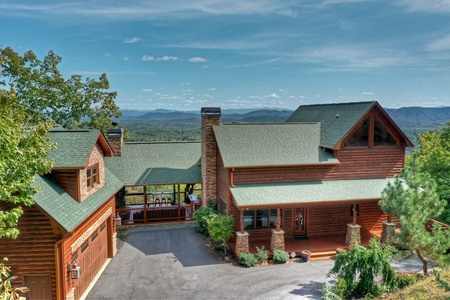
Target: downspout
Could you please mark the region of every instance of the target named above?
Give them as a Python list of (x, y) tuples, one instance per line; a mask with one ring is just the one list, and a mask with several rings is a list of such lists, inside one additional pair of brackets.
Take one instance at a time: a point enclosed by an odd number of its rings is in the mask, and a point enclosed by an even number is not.
[(237, 188), (236, 187), (234, 184), (234, 168), (231, 169), (230, 180), (230, 184), (233, 188)]
[(54, 249), (56, 266), (56, 296), (57, 300), (62, 299), (65, 297), (61, 297), (61, 283), (60, 281), (61, 277), (60, 277), (62, 274), (60, 257), (58, 249), (60, 245), (70, 237), (72, 236), (73, 232), (70, 232), (69, 234), (57, 241), (54, 245)]

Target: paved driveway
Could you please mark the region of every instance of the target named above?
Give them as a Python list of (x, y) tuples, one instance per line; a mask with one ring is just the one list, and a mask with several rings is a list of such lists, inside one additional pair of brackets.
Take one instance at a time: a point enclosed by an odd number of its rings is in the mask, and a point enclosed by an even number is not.
[(321, 284), (330, 279), (326, 277), (326, 273), (332, 268), (334, 261), (330, 260), (252, 268), (246, 268), (225, 263), (217, 259), (207, 251), (203, 244), (201, 236), (197, 233), (193, 224), (183, 224), (136, 228), (128, 230), (125, 234), (121, 236), (120, 247), (118, 253), (105, 270), (89, 294), (87, 299), (190, 299), (321, 299)]

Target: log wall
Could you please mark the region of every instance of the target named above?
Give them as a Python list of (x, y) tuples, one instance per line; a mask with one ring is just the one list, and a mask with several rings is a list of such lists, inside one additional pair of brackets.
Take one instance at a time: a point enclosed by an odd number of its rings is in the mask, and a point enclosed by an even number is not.
[(268, 167), (264, 168), (243, 168), (235, 169), (234, 174), (234, 184), (274, 183), (307, 181), (363, 179), (374, 178), (390, 178), (399, 173), (404, 164), (405, 148), (389, 147), (380, 147), (378, 148), (352, 148), (336, 151), (335, 156), (341, 163), (337, 165), (319, 166)]
[[(18, 227), (20, 231), (19, 237), (15, 240), (3, 237), (0, 243), (0, 260), (4, 257), (8, 257), (8, 261), (6, 265), (11, 267), (11, 271), (17, 278), (15, 281), (15, 286), (23, 286), (23, 280), (25, 275), (46, 275), (50, 276), (51, 280), (52, 298), (56, 299), (56, 274), (54, 245), (59, 238), (57, 235), (53, 234), (49, 218), (35, 205), (29, 208), (24, 206), (24, 213), (19, 220)], [(9, 209), (3, 202), (0, 210)]]

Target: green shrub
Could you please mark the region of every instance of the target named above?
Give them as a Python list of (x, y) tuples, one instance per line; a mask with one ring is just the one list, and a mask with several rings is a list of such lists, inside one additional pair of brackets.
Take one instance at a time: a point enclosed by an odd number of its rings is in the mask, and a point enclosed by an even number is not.
[(417, 274), (408, 274), (398, 273), (394, 281), (394, 285), (393, 290), (400, 290), (404, 288), (413, 284), (418, 281), (418, 277), (419, 278)]
[(208, 235), (208, 231), (207, 226), (208, 221), (217, 215), (218, 211), (217, 210), (217, 205), (216, 201), (208, 200), (206, 206), (203, 206), (194, 212), (192, 217), (194, 221), (198, 226), (197, 230), (198, 232), (203, 234)]
[(324, 282), (322, 286), (322, 300), (341, 300), (342, 298), (335, 293), (333, 291), (329, 284), (326, 282)]
[(224, 249), (224, 253), (226, 256), (227, 246), (227, 239), (233, 236), (234, 221), (232, 216), (227, 216), (220, 214), (214, 214), (214, 216), (207, 220), (207, 228), (209, 236), (216, 242), (221, 242)]
[(273, 252), (273, 258), (275, 263), (286, 263), (289, 259), (289, 254), (285, 251), (277, 249)]
[(269, 252), (268, 250), (264, 250), (264, 246), (260, 247), (262, 248), (256, 247), (257, 251), (257, 254), (256, 252), (255, 256), (259, 263), (262, 262), (266, 261), (268, 260), (268, 256)]
[(254, 254), (252, 254), (248, 252), (241, 252), (239, 256), (238, 263), (247, 267), (253, 267), (257, 265), (258, 261)]

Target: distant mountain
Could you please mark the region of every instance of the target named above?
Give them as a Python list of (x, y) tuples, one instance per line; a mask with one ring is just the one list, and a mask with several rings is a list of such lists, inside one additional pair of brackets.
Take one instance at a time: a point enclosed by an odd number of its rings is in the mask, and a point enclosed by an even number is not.
[[(175, 111), (163, 109), (148, 111), (124, 110), (119, 122), (128, 128), (130, 133), (130, 140), (138, 141), (143, 140), (200, 140), (201, 115), (199, 111)], [(429, 108), (419, 107), (406, 107), (397, 109), (387, 109), (385, 110), (410, 139), (414, 144), (418, 135), (429, 130), (441, 128), (450, 120), (450, 107)], [(222, 110), (221, 121), (225, 123), (239, 122), (256, 123), (283, 122), (294, 112), (289, 110), (273, 109), (251, 109), (239, 110), (234, 109), (230, 110)]]

